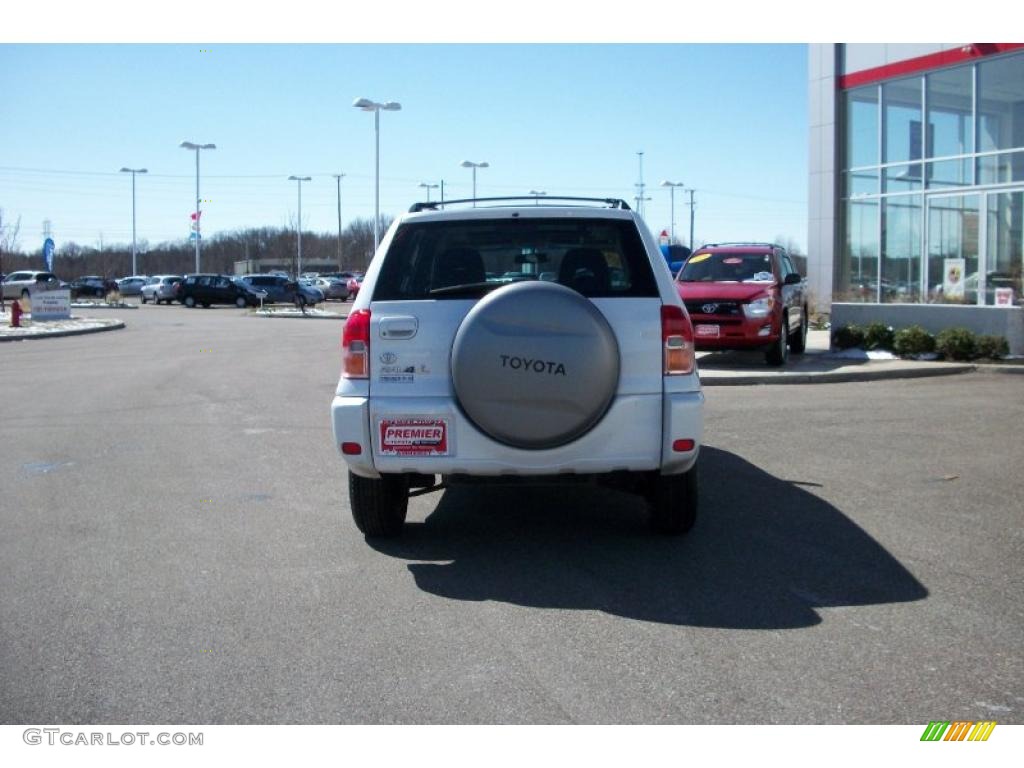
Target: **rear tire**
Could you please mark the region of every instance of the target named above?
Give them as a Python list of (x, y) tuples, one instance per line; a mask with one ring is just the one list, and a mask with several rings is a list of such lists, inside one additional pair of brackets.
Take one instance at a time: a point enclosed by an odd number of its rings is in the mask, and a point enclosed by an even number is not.
[(247, 300), (243, 297), (238, 297), (235, 303), (238, 308), (245, 308), (247, 305)]
[(800, 328), (795, 337), (791, 337), (789, 341), (789, 347), (791, 352), (795, 354), (802, 354), (805, 350), (809, 323), (807, 315), (806, 308), (802, 312), (802, 320)]
[(184, 305), (190, 308), (194, 308), (196, 304), (194, 297), (190, 296), (186, 296), (182, 301)]
[(695, 464), (688, 472), (675, 475), (655, 475), (651, 480), (647, 495), (650, 511), (650, 524), (653, 531), (665, 535), (683, 535), (689, 532), (695, 523), (698, 503), (698, 488), (697, 465)]
[(788, 323), (788, 316), (784, 314), (781, 323), (779, 337), (768, 350), (766, 354), (766, 361), (769, 366), (780, 367), (785, 365), (788, 359), (789, 346)]
[(352, 515), (358, 529), (367, 537), (395, 537), (401, 533), (407, 514), (409, 484), (406, 475), (385, 474), (379, 479), (363, 478), (349, 471), (349, 493)]

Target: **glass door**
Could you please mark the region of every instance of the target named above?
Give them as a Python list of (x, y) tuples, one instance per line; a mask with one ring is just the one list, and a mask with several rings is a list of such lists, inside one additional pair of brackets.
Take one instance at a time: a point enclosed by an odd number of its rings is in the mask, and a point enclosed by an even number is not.
[(926, 200), (926, 283), (923, 288), (926, 302), (952, 304), (979, 304), (979, 280), (980, 208), (981, 196), (977, 194), (958, 195), (929, 195)]
[(986, 194), (986, 264), (982, 290), (985, 306), (1022, 306), (1022, 270), (1024, 266), (1024, 229), (1021, 222), (1024, 217), (1024, 189)]

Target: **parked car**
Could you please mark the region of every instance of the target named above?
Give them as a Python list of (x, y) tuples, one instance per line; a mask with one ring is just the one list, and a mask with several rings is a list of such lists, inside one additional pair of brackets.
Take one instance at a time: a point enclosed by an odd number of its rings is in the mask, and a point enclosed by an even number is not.
[(346, 281), (339, 278), (318, 277), (314, 282), (315, 286), (319, 288), (324, 295), (325, 300), (334, 299), (344, 301), (349, 298), (349, 292)]
[(324, 301), (324, 295), (318, 288), (303, 284), (302, 280), (297, 282), (279, 274), (257, 274), (240, 277), (244, 282), (254, 289), (266, 292), (265, 303), (294, 303), (298, 305), (313, 305)]
[(301, 278), (297, 281), (296, 294), (294, 302), (297, 306), (314, 305), (325, 302), (325, 294), (319, 287), (314, 279)]
[(149, 279), (148, 276), (132, 276), (119, 279), (116, 281), (118, 289), (122, 296), (126, 296), (141, 295), (142, 289), (147, 283)]
[(193, 307), (200, 305), (207, 307), (216, 304), (233, 304), (241, 308), (248, 306), (259, 306), (261, 302), (261, 295), (241, 281), (234, 281), (230, 276), (219, 274), (189, 274), (176, 287), (176, 297), (184, 306)]
[(157, 275), (149, 278), (148, 282), (141, 288), (141, 301), (144, 304), (151, 300), (157, 304), (164, 302), (169, 304), (176, 299), (176, 285), (182, 281), (182, 276), (176, 275)]
[(685, 303), (694, 326), (695, 341), (697, 350), (764, 349), (768, 365), (779, 366), (786, 364), (789, 351), (798, 354), (804, 352), (808, 328), (808, 299), (804, 280), (794, 266), (786, 250), (780, 246), (767, 243), (723, 243), (703, 245), (688, 258), (677, 276), (678, 291)]
[[(694, 525), (697, 509), (697, 463), (703, 428), (703, 396), (696, 370), (692, 327), (669, 270), (644, 221), (621, 199), (536, 207), (532, 197), (519, 203), (447, 202), (443, 211), (421, 202), (394, 221), (379, 249), (343, 328), (342, 373), (331, 408), (335, 443), (348, 466), (350, 508), (357, 527), (367, 537), (398, 535), (403, 527), (411, 489), (434, 489), (460, 484), (586, 481), (640, 493), (646, 499), (655, 531), (682, 535)], [(514, 271), (529, 275), (507, 284), (486, 277)], [(541, 265), (557, 274), (557, 281), (538, 280)], [(622, 271), (613, 282), (612, 267)]]
[(32, 293), (39, 291), (52, 290), (59, 287), (60, 281), (53, 273), (41, 271), (17, 271), (9, 274), (3, 279), (2, 285), (3, 299), (12, 299), (30, 298)]
[(80, 277), (70, 284), (71, 295), (72, 299), (88, 297), (93, 298), (104, 298), (110, 293), (117, 290), (117, 285), (115, 281), (106, 279), (100, 276), (92, 275)]
[(351, 298), (355, 299), (360, 291), (364, 277), (363, 275), (354, 275), (348, 279), (347, 286)]

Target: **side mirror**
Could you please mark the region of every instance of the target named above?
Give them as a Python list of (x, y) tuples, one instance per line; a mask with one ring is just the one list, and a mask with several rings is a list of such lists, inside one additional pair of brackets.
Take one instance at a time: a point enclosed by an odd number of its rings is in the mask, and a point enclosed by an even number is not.
[(791, 273), (786, 276), (783, 282), (784, 285), (797, 285), (802, 283), (803, 277), (798, 273)]

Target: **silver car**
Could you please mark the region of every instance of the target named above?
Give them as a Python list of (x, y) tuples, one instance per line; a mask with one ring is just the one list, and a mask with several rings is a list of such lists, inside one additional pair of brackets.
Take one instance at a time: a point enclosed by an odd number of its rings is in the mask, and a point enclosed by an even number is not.
[(136, 275), (123, 278), (117, 280), (118, 291), (124, 296), (140, 295), (142, 287), (146, 284), (149, 279), (147, 276), (142, 276)]
[(40, 271), (19, 271), (8, 274), (2, 284), (3, 299), (19, 299), (28, 297), (35, 292), (55, 289), (59, 287), (60, 281), (53, 273)]
[(312, 280), (313, 285), (321, 290), (326, 300), (334, 299), (342, 301), (346, 301), (349, 297), (350, 293), (346, 281), (339, 278), (331, 278), (319, 277)]
[(149, 278), (147, 283), (141, 288), (141, 300), (143, 304), (152, 301), (157, 304), (164, 302), (170, 304), (175, 297), (175, 286), (182, 280), (182, 276), (178, 275), (157, 275)]

